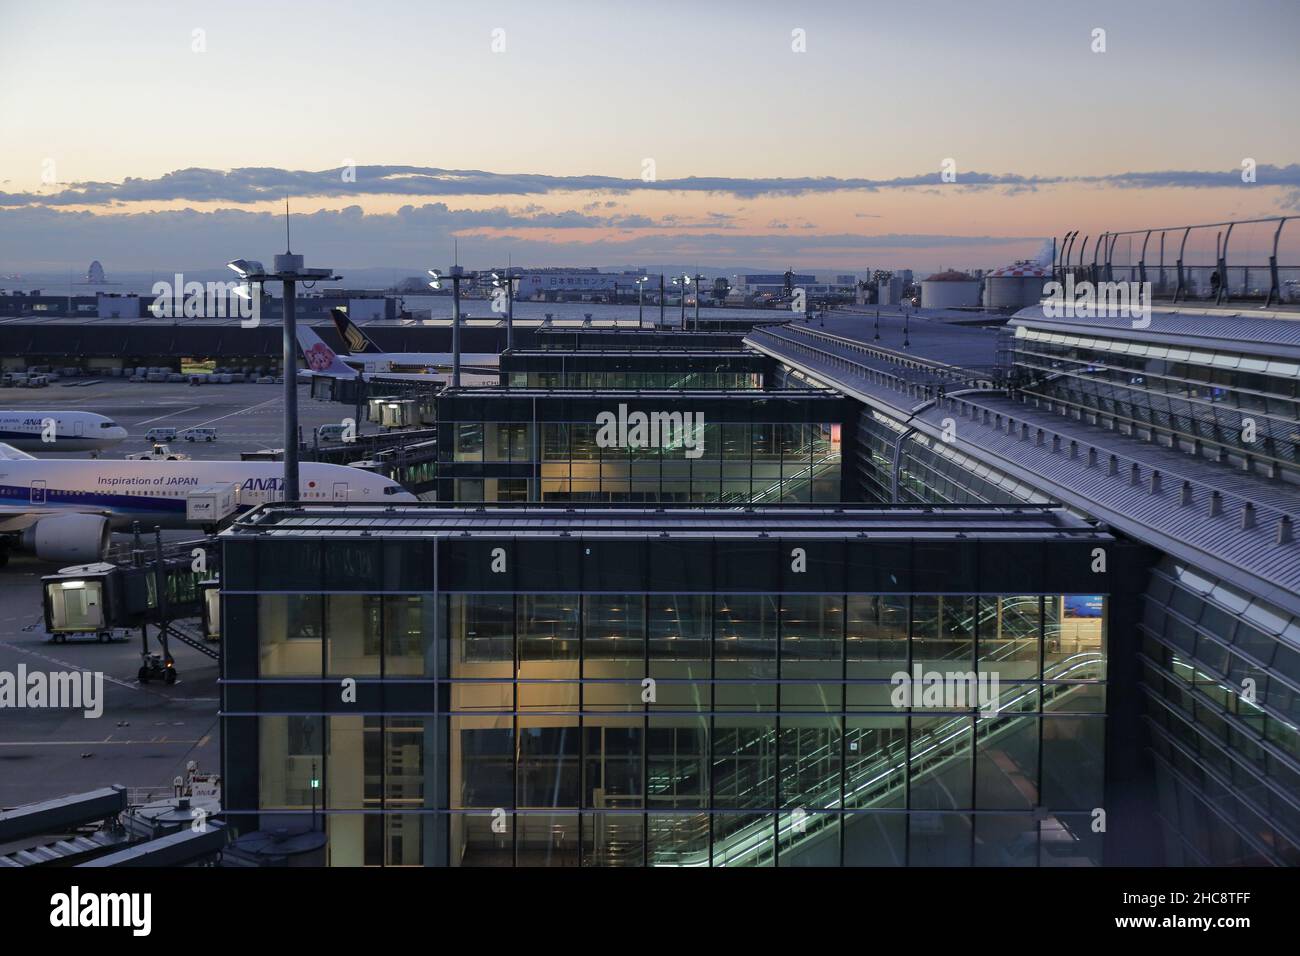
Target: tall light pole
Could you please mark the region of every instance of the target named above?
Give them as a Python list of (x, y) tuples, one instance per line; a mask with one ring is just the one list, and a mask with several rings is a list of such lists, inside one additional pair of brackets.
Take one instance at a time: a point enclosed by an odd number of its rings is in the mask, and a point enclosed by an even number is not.
[(662, 329), (665, 324), (665, 275), (659, 274), (659, 320), (658, 327)]
[(679, 285), (681, 289), (680, 298), (680, 327), (682, 331), (686, 331), (686, 289), (691, 281), (691, 276), (684, 274), (680, 276), (674, 276), (672, 280), (673, 285)]
[(500, 289), (504, 287), (506, 294), (507, 309), (506, 316), (506, 324), (507, 338), (506, 347), (507, 351), (513, 350), (513, 299), (518, 273), (512, 267), (508, 267), (500, 272), (493, 271), (491, 275), (493, 287)]
[(649, 280), (649, 276), (641, 276), (635, 280), (638, 290), (638, 329), (643, 328), (643, 302), (644, 284)]
[(697, 273), (693, 278), (696, 286), (694, 327), (694, 331), (699, 331), (699, 314), (702, 283), (704, 277)]
[(262, 285), (267, 281), (280, 281), (283, 287), (283, 338), (282, 366), (284, 389), (284, 425), (283, 476), (285, 501), (298, 501), (300, 496), (299, 473), (297, 383), (296, 288), (297, 282), (331, 281), (343, 278), (328, 268), (304, 268), (302, 255), (290, 253), (287, 243), (286, 253), (274, 256), (274, 272), (267, 273), (260, 262), (240, 259), (227, 264), (244, 281), (236, 292), (242, 297), (252, 299), (260, 311)]
[[(449, 268), (448, 273), (453, 285), (452, 349), (453, 354), (452, 387), (461, 387), (461, 324), (460, 301), (460, 285), (464, 275), (463, 267), (456, 264)], [(431, 278), (429, 286), (436, 290), (441, 290), (444, 277), (439, 270), (432, 269), (427, 271)]]

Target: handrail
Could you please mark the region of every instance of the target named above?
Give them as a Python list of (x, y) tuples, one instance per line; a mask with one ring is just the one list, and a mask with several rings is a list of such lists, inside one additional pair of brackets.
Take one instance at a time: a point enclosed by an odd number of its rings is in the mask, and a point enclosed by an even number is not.
[[(979, 719), (979, 715), (962, 715), (951, 719), (930, 732), (931, 744), (919, 754), (909, 751), (909, 745), (882, 748), (869, 758), (870, 762), (851, 781), (845, 780), (842, 802), (839, 776), (825, 784), (820, 794), (810, 800), (813, 811), (803, 818), (800, 844), (818, 836), (831, 820), (838, 820), (841, 814), (820, 812), (848, 807), (853, 796), (862, 795), (852, 804), (855, 811), (882, 802), (907, 783), (908, 772), (926, 774), (932, 774), (954, 759), (964, 756), (965, 736), (973, 732), (975, 741), (993, 738), (1011, 729), (1012, 725), (1002, 722)], [(1104, 662), (1104, 656), (1097, 652), (1080, 652), (1055, 663), (1044, 671), (1042, 682), (1025, 685), (1015, 685), (1000, 695), (997, 715), (1026, 716), (1030, 713), (1016, 706), (1042, 693), (1044, 703), (1069, 695), (1087, 684), (1057, 684), (1049, 682), (1069, 679), (1075, 672)], [(705, 851), (699, 851), (678, 865), (704, 866), (723, 849), (729, 863), (771, 849), (774, 837), (770, 820), (760, 820), (737, 830)], [(781, 812), (774, 840), (794, 835), (795, 824), (788, 813)]]
[[(1039, 432), (1065, 446), (1074, 442), (1082, 452), (1085, 462), (1089, 451), (1113, 459), (1112, 473), (1140, 474), (1148, 477), (1161, 471), (1135, 455), (1112, 450), (1118, 444), (1135, 439), (1122, 438), (1118, 443), (1100, 439), (1083, 442), (1076, 436), (1059, 431), (1039, 418), (1021, 420), (1001, 409), (993, 409), (981, 404), (977, 395), (968, 397), (948, 395), (935, 398), (928, 386), (922, 386), (923, 397), (938, 401), (943, 408), (959, 410), (962, 414), (996, 416), (1010, 433), (1017, 424)], [(1263, 505), (1246, 496), (1198, 476), (1181, 473), (1164, 476), (1177, 479), (1184, 490), (1172, 498), (1170, 507), (1178, 509), (1201, 506), (1213, 516), (1233, 508), (1239, 511), (1244, 527), (1253, 524), (1263, 526), (1268, 519), (1277, 524), (1277, 537), (1285, 540), (1287, 524), (1294, 526), (1296, 518), (1292, 513)], [(832, 364), (903, 393), (910, 393), (909, 389), (890, 385), (879, 380), (889, 376), (849, 358), (810, 344), (790, 342), (794, 347), (822, 357)], [(1023, 394), (1018, 400), (1024, 405), (1029, 402)], [(1044, 399), (1059, 405), (1060, 399)], [(1112, 417), (1106, 413), (1096, 412), (1103, 417)]]

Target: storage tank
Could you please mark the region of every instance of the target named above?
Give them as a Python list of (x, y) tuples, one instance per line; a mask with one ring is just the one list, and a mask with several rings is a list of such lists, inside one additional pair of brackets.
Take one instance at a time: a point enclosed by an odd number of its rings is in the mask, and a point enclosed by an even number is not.
[(1032, 260), (1021, 260), (995, 271), (985, 277), (984, 306), (991, 308), (1018, 309), (1038, 304), (1042, 297), (1044, 285), (1052, 278), (1048, 268)]
[(974, 307), (979, 305), (979, 280), (965, 273), (953, 270), (949, 270), (932, 275), (921, 282), (921, 308), (932, 309)]

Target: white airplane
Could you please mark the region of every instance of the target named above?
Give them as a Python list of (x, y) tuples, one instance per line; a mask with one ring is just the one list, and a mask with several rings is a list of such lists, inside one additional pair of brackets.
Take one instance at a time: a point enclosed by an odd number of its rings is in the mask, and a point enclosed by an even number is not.
[(0, 442), (23, 451), (67, 452), (72, 451), (99, 451), (123, 441), (127, 436), (127, 430), (103, 415), (81, 411), (37, 410), (0, 410)]
[[(191, 491), (210, 485), (238, 485), (240, 511), (283, 498), (283, 464), (276, 462), (216, 461), (161, 461), (145, 462), (74, 459), (38, 459), (0, 443), (0, 567), (7, 561), (10, 548), (33, 551), (39, 559), (69, 564), (100, 560), (108, 547), (111, 530), (126, 528), (138, 520), (143, 528), (186, 528), (186, 498)], [(308, 462), (300, 464), (300, 500), (307, 502), (345, 501), (388, 505), (419, 500), (396, 482), (378, 474), (343, 465)]]
[[(341, 356), (333, 350), (309, 327), (298, 326), (297, 337), (308, 367), (298, 371), (298, 382), (310, 382), (314, 375), (355, 381), (358, 377), (365, 381), (376, 380), (417, 382), (432, 385), (446, 385), (451, 379), (450, 371), (406, 372), (388, 371), (386, 363), (377, 363), (385, 367), (376, 371), (374, 362), (363, 362), (351, 355)], [(462, 385), (494, 385), (498, 383), (498, 375), (476, 374), (463, 369)]]
[(406, 380), (430, 383), (445, 382), (445, 378), (425, 373), (415, 374), (391, 373), (385, 372), (380, 374), (350, 365), (323, 341), (314, 330), (306, 326), (298, 326), (296, 332), (298, 342), (307, 364), (307, 368), (298, 370), (298, 381), (310, 381), (313, 376), (323, 376), (342, 379), (355, 380), (359, 377), (366, 381), (379, 377), (389, 380)]
[[(350, 318), (344, 309), (332, 308), (331, 315), (337, 330), (349, 353), (342, 357), (346, 364), (366, 372), (385, 373), (445, 374), (450, 372), (453, 359), (451, 353), (407, 352), (383, 352)], [(462, 373), (496, 376), (499, 359), (498, 353), (462, 353)]]

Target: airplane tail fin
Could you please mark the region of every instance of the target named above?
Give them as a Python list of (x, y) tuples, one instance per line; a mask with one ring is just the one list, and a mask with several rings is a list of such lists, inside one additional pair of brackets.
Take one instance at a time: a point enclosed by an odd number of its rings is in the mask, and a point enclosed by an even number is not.
[(329, 348), (313, 329), (305, 325), (299, 325), (297, 329), (297, 340), (306, 360), (308, 369), (319, 374), (345, 375), (350, 378), (356, 377), (356, 371), (343, 362), (333, 350)]
[(331, 308), (331, 314), (337, 330), (350, 354), (377, 353), (381, 351), (361, 330), (350, 318), (345, 310), (340, 308)]

